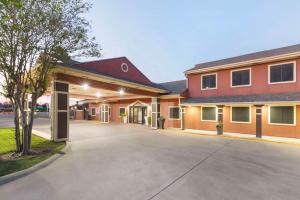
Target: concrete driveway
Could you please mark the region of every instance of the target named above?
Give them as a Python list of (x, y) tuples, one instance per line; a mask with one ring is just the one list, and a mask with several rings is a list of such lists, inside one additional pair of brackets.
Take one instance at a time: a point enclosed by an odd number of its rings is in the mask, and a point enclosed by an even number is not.
[(300, 148), (288, 145), (227, 139), (210, 136), (202, 136), (171, 131), (155, 131), (139, 126), (115, 124), (109, 125), (94, 123), (72, 122), (70, 129), (71, 139), (71, 148), (68, 153), (50, 165), (30, 175), (4, 185), (0, 186), (0, 199), (18, 200), (64, 199), (81, 200), (86, 199), (133, 200), (162, 199), (167, 200), (226, 199), (231, 200), (252, 199), (300, 199)]

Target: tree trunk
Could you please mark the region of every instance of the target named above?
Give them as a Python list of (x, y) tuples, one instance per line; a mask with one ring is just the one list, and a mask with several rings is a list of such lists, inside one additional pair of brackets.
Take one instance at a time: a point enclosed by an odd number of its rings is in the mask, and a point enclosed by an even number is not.
[(23, 155), (28, 155), (29, 153), (29, 149), (28, 140), (29, 142), (28, 133), (28, 127), (27, 112), (24, 107), (24, 102), (26, 101), (21, 102), (20, 98), (19, 100), (18, 98), (17, 102), (19, 109), (20, 115), (21, 113), (22, 125), (22, 139), (23, 143), (22, 152)]
[(27, 112), (25, 111), (23, 112), (22, 113), (22, 121), (23, 123), (22, 128), (23, 144), (22, 154), (24, 155), (28, 155), (29, 153), (29, 144), (28, 129), (27, 118), (26, 120), (27, 116)]
[(28, 143), (29, 149), (31, 148), (32, 128), (33, 128), (34, 114), (35, 110), (37, 101), (36, 97), (32, 95), (32, 101), (31, 101), (32, 103), (30, 111), (29, 119), (28, 130)]
[(22, 150), (20, 138), (20, 131), (19, 116), (18, 106), (16, 105), (15, 104), (14, 115), (15, 131), (15, 138), (16, 148), (16, 152), (21, 152)]

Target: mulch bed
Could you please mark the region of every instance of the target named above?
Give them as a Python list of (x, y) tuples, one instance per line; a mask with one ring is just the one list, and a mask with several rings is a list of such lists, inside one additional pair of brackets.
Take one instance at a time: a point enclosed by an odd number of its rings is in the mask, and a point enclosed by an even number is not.
[(22, 153), (16, 153), (16, 152), (0, 155), (0, 161), (9, 161), (20, 160), (26, 157), (26, 158), (30, 157), (41, 156), (39, 155), (44, 155), (48, 154), (52, 152), (52, 149), (44, 149), (42, 150), (31, 150), (28, 155), (24, 156), (23, 157)]

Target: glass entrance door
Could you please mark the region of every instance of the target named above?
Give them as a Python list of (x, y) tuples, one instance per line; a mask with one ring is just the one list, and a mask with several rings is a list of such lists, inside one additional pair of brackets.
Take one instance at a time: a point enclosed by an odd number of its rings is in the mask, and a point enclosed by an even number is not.
[(145, 118), (147, 110), (147, 107), (135, 106), (131, 106), (129, 110), (129, 123), (142, 124), (146, 123), (145, 122)]
[(109, 105), (107, 104), (102, 104), (101, 107), (100, 117), (100, 121), (104, 123), (109, 123)]

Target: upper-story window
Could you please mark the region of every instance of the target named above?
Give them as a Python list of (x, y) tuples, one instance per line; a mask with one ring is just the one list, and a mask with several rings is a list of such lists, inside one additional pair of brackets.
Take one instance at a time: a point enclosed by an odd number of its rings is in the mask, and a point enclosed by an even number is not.
[(288, 83), (297, 81), (296, 80), (296, 63), (294, 62), (290, 62), (288, 63), (284, 63), (272, 65), (269, 65), (269, 84), (284, 83)]
[(231, 72), (231, 87), (235, 87), (250, 86), (251, 84), (251, 69), (249, 68), (245, 69), (243, 69), (233, 70)]
[(215, 89), (217, 88), (217, 74), (215, 73), (211, 74), (206, 74), (201, 76), (201, 88), (202, 90)]

